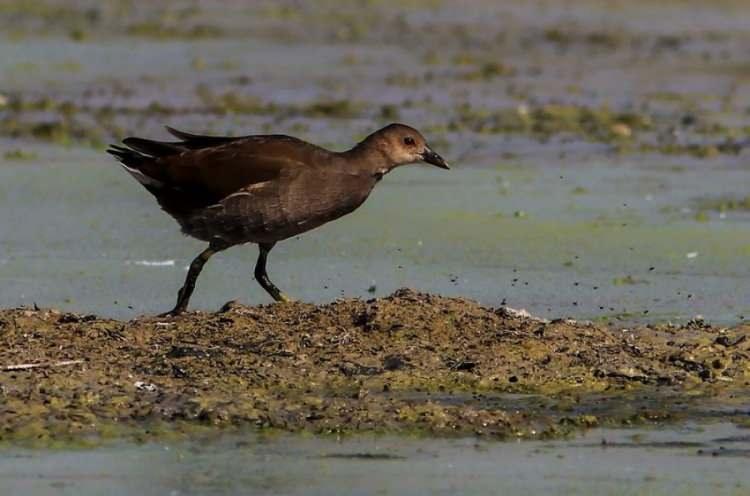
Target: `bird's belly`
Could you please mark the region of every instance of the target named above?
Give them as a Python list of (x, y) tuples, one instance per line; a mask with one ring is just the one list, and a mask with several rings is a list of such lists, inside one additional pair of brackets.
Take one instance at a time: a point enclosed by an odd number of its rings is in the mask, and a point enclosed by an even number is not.
[(280, 196), (257, 191), (238, 193), (229, 197), (220, 203), (197, 211), (182, 219), (178, 218), (184, 232), (193, 237), (207, 241), (219, 239), (230, 245), (246, 243), (272, 243), (292, 237), (313, 229), (349, 213), (361, 205), (369, 193), (357, 195), (323, 195), (307, 194), (302, 198), (291, 195)]
[(273, 218), (270, 231), (277, 240), (282, 240), (309, 231), (352, 212), (362, 204), (369, 194), (368, 191), (358, 194), (351, 193), (335, 195), (309, 195), (302, 199), (287, 199), (281, 210), (274, 211), (269, 218)]

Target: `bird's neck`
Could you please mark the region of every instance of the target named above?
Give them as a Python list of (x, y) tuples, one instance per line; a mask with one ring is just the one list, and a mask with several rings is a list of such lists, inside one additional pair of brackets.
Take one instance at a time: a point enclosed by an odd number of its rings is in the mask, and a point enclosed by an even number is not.
[(363, 141), (341, 155), (346, 158), (346, 162), (353, 168), (374, 176), (381, 176), (385, 174), (395, 167), (393, 163), (382, 150), (365, 141)]

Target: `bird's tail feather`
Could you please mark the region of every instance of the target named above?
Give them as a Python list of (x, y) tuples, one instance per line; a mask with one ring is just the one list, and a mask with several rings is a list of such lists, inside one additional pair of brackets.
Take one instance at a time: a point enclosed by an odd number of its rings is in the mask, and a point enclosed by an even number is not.
[(149, 176), (140, 169), (143, 164), (152, 158), (135, 150), (115, 145), (110, 145), (106, 152), (117, 158), (125, 170), (127, 170), (135, 179), (148, 188), (160, 188), (164, 185), (162, 182)]

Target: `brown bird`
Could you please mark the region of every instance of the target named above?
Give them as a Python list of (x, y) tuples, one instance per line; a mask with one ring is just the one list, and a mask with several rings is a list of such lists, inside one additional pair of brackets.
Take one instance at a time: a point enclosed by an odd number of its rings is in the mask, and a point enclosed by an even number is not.
[(422, 161), (445, 169), (449, 168), (445, 161), (427, 145), (425, 138), (414, 128), (401, 124), (391, 124), (373, 133), (348, 151), (333, 152), (293, 137), (282, 135), (258, 135), (227, 137), (195, 135), (167, 127), (168, 131), (181, 141), (164, 142), (134, 137), (123, 139), (125, 147), (112, 145), (107, 151), (118, 159), (122, 166), (156, 198), (162, 209), (176, 219), (185, 234), (209, 243), (208, 247), (193, 260), (174, 307), (167, 315), (176, 315), (185, 311), (201, 270), (211, 255), (235, 245), (254, 242), (260, 246), (254, 273), (259, 284), (277, 301), (290, 301), (271, 281), (266, 272), (267, 255), (277, 242), (310, 230), (354, 211), (366, 200), (376, 183), (387, 173), (398, 166)]

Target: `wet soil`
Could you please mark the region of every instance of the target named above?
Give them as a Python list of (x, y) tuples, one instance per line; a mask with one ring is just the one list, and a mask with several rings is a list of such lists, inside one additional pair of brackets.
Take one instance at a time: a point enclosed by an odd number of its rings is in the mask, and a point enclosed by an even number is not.
[(348, 299), (325, 305), (290, 303), (253, 307), (230, 303), (216, 313), (191, 313), (172, 319), (145, 317), (125, 322), (56, 311), (20, 308), (0, 311), (0, 438), (5, 441), (45, 444), (126, 436), (143, 437), (189, 433), (206, 426), (241, 427), (322, 433), (386, 432), (533, 438), (561, 436), (583, 427), (669, 422), (686, 417), (747, 422), (746, 391), (750, 378), (750, 325), (719, 329), (696, 320), (680, 327), (665, 324), (623, 330), (586, 322), (541, 320), (506, 308), (486, 308), (466, 299), (440, 297), (403, 289), (387, 297), (367, 301)]

